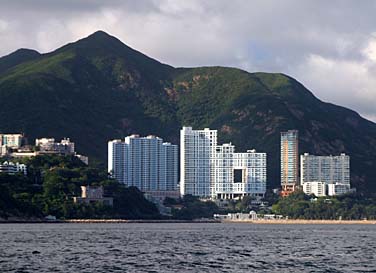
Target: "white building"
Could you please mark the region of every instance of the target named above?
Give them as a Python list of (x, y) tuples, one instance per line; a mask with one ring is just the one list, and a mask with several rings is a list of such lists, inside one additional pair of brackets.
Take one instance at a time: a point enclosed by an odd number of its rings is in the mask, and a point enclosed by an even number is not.
[(214, 192), (214, 169), (211, 165), (213, 164), (212, 160), (215, 154), (217, 143), (217, 130), (210, 130), (208, 127), (203, 130), (194, 130), (190, 127), (183, 127), (180, 133), (180, 195), (185, 195), (190, 194), (195, 196), (206, 197), (212, 196)]
[(212, 160), (214, 169), (214, 192), (211, 196), (215, 198), (226, 199), (233, 199), (238, 197), (242, 197), (246, 195), (263, 196), (266, 191), (266, 153), (258, 153), (254, 150), (249, 150), (245, 153), (235, 153), (235, 147), (230, 144), (224, 144), (216, 147), (216, 152)]
[(306, 153), (300, 157), (301, 165), (301, 185), (305, 182), (317, 181), (321, 181), (327, 184), (333, 184), (337, 183), (342, 184), (346, 184), (350, 185), (350, 158), (347, 154), (342, 154), (339, 156), (317, 156)]
[(350, 190), (350, 158), (347, 154), (342, 154), (338, 156), (317, 156), (306, 153), (300, 157), (301, 179), (301, 186), (309, 182), (323, 182), (326, 186), (328, 195), (336, 195), (345, 193)]
[(10, 149), (17, 149), (21, 147), (24, 143), (24, 136), (21, 134), (0, 134), (0, 156), (7, 155)]
[(25, 164), (21, 164), (18, 162), (15, 163), (6, 161), (0, 164), (0, 173), (6, 173), (12, 175), (16, 174), (17, 173), (22, 173), (25, 175), (27, 175), (27, 167)]
[(35, 146), (39, 147), (42, 150), (49, 150), (53, 149), (53, 147), (55, 143), (55, 139), (53, 138), (40, 138), (35, 140)]
[(21, 134), (0, 134), (0, 146), (5, 146), (9, 148), (19, 148), (22, 146), (22, 142), (24, 138), (25, 137)]
[(318, 197), (326, 196), (326, 185), (324, 182), (314, 181), (312, 182), (304, 182), (302, 185), (304, 193), (308, 195), (314, 194), (317, 198)]
[(89, 158), (86, 156), (80, 154), (76, 154), (74, 155), (84, 163), (87, 165), (89, 164)]
[(36, 139), (35, 144), (39, 148), (41, 153), (55, 153), (68, 155), (69, 154), (74, 154), (75, 152), (75, 146), (74, 142), (71, 142), (69, 138), (65, 138), (63, 139), (59, 142), (55, 142), (55, 138), (39, 138), (41, 139)]
[(231, 199), (241, 197), (248, 195), (259, 196), (263, 196), (266, 190), (266, 153), (258, 153), (254, 150), (250, 150), (245, 153), (235, 153), (235, 147), (231, 144), (217, 145), (217, 131), (206, 128), (203, 130), (194, 130), (190, 127), (184, 127), (181, 131), (181, 148), (180, 191), (181, 195), (185, 195), (189, 194), (205, 198)]
[(74, 204), (75, 203), (79, 203), (77, 204), (84, 203), (89, 204), (96, 203), (98, 202), (108, 206), (113, 206), (113, 198), (111, 197), (104, 197), (104, 190), (102, 186), (98, 187), (85, 186), (81, 186), (81, 197), (73, 197)]
[(124, 141), (118, 140), (108, 141), (108, 171), (114, 178), (128, 186), (135, 186), (144, 192), (161, 191), (175, 191), (178, 183), (178, 147), (169, 143), (163, 143), (162, 139), (154, 136), (140, 137), (136, 135), (125, 137)]
[(352, 191), (349, 184), (343, 184), (337, 183), (335, 184), (329, 184), (327, 185), (328, 191), (328, 195), (331, 196), (340, 195), (348, 193)]

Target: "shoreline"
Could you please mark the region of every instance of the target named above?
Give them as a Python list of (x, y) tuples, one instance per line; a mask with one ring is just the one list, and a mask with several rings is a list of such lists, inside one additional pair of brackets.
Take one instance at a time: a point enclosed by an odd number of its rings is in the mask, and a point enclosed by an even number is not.
[(221, 223), (221, 221), (213, 219), (213, 220), (209, 219), (205, 220), (144, 220), (140, 219), (136, 220), (120, 219), (78, 219), (56, 220), (52, 220), (34, 219), (30, 220), (24, 219), (16, 219), (4, 220), (0, 220), (0, 224), (66, 224), (83, 223), (92, 224), (109, 223), (107, 224), (116, 223), (126, 223), (130, 224), (135, 223), (151, 223), (149, 224), (158, 223), (168, 223), (166, 224), (173, 223)]
[(226, 223), (234, 223), (255, 224), (284, 224), (282, 225), (289, 224), (294, 224), (303, 225), (307, 224), (307, 225), (311, 224), (320, 225), (326, 225), (347, 224), (359, 224), (376, 225), (376, 220), (317, 220), (295, 219), (291, 219), (285, 220), (287, 219), (275, 220), (266, 220), (260, 219), (258, 220), (224, 220), (221, 222)]
[(283, 225), (289, 224), (294, 225), (294, 224), (301, 225), (328, 225), (345, 224), (349, 225), (353, 224), (357, 224), (376, 225), (376, 220), (307, 220), (301, 219), (265, 220), (261, 219), (257, 220), (218, 220), (214, 219), (196, 220), (141, 220), (113, 219), (78, 219), (58, 220), (54, 220), (50, 221), (41, 219), (11, 219), (9, 220), (1, 219), (0, 224), (69, 224), (80, 223), (84, 224), (119, 223), (125, 223), (129, 224), (136, 223), (147, 223), (151, 224), (156, 223), (163, 223), (167, 224), (178, 223), (190, 223), (194, 224), (201, 223), (231, 223), (254, 224), (260, 224)]

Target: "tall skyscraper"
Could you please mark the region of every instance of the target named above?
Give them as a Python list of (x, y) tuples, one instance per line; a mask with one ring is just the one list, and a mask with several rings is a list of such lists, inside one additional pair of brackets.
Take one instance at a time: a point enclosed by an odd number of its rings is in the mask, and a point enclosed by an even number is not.
[(229, 144), (217, 145), (217, 131), (206, 128), (203, 130), (194, 130), (190, 127), (184, 127), (181, 131), (181, 168), (180, 191), (181, 195), (191, 194), (195, 196), (206, 198), (232, 199), (248, 195), (259, 196), (264, 196), (266, 189), (266, 153), (258, 153), (254, 150), (250, 150), (245, 153), (235, 153), (235, 148), (230, 142)]
[(109, 141), (108, 146), (108, 171), (114, 178), (128, 186), (135, 186), (144, 192), (155, 191), (175, 191), (178, 183), (178, 147), (169, 143), (163, 143), (162, 139), (154, 136), (140, 137), (136, 135), (125, 137), (125, 141), (117, 140)]
[(298, 171), (299, 167), (298, 148), (298, 130), (290, 130), (286, 132), (281, 132), (281, 183), (282, 189), (281, 196), (287, 196), (293, 192), (298, 184)]
[(214, 155), (217, 143), (217, 131), (206, 128), (203, 130), (194, 130), (190, 127), (183, 127), (180, 132), (180, 162), (181, 166), (180, 173), (180, 194), (185, 195), (189, 194), (202, 197), (210, 197), (214, 187), (214, 182), (212, 178), (214, 174), (211, 167), (211, 159)]

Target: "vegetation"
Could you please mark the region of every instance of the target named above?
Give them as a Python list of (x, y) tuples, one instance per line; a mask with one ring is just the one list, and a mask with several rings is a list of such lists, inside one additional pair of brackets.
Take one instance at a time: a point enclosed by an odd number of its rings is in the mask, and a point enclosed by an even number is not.
[(0, 65), (0, 74), (3, 73), (9, 69), (18, 65), (19, 64), (39, 58), (41, 54), (34, 50), (26, 49), (20, 49), (8, 55), (1, 58)]
[[(25, 160), (28, 167), (28, 176), (20, 174), (14, 175), (0, 174), (0, 218), (7, 218), (11, 216), (26, 217), (34, 217), (41, 218), (47, 215), (53, 215), (59, 218), (114, 218), (137, 219), (155, 219), (160, 217), (158, 210), (155, 205), (146, 200), (138, 189), (134, 187), (127, 188), (123, 185), (114, 180), (108, 178), (106, 172), (99, 169), (86, 166), (80, 160), (73, 156), (61, 157), (63, 156), (39, 156)], [(114, 207), (106, 206), (100, 203), (90, 204), (73, 204), (73, 197), (82, 195), (80, 187), (84, 185), (97, 186), (104, 186), (105, 194), (114, 198)]]
[(272, 208), (275, 213), (284, 215), (294, 219), (335, 219), (352, 220), (369, 219), (376, 220), (376, 198), (373, 196), (366, 196), (362, 194), (348, 194), (330, 198), (326, 197), (314, 198), (314, 196), (308, 196), (301, 192), (296, 192), (285, 198), (281, 198)]
[(128, 47), (117, 39), (103, 32), (97, 32), (88, 37), (62, 47), (51, 53), (40, 55), (36, 53), (15, 52), (11, 57), (0, 58), (0, 101), (5, 102), (0, 109), (0, 132), (24, 132), (31, 142), (38, 137), (49, 136), (59, 139), (68, 135), (75, 142), (81, 153), (104, 162), (106, 158), (107, 140), (135, 133), (142, 135), (153, 134), (161, 136), (167, 141), (178, 143), (180, 126), (208, 127), (219, 130), (219, 142), (231, 141), (240, 152), (253, 148), (268, 153), (268, 187), (273, 188), (279, 185), (280, 166), (279, 161), (279, 139), (281, 130), (298, 129), (300, 137), (299, 150), (319, 155), (346, 153), (351, 156), (351, 170), (353, 186), (362, 192), (376, 192), (376, 184), (373, 180), (376, 176), (376, 125), (362, 118), (353, 111), (320, 101), (297, 81), (283, 74), (261, 73), (249, 73), (238, 69), (221, 67), (177, 68), (162, 64)]
[[(155, 205), (144, 198), (142, 193), (136, 187), (126, 187), (114, 180), (108, 178), (107, 173), (101, 168), (87, 166), (74, 156), (45, 155), (22, 160), (28, 167), (27, 177), (22, 174), (8, 175), (0, 172), (0, 218), (16, 217), (27, 218), (42, 218), (48, 215), (53, 215), (61, 219), (86, 218), (158, 219), (161, 217)], [(266, 207), (259, 207), (253, 204), (253, 197), (246, 197), (237, 201), (230, 201), (226, 207), (221, 209), (212, 201), (202, 201), (198, 198), (190, 195), (178, 200), (167, 198), (164, 204), (172, 209), (172, 218), (183, 220), (210, 218), (217, 213), (242, 212), (248, 213), (251, 209), (261, 213), (272, 213), (281, 214), (293, 219), (376, 219), (376, 198), (372, 194), (366, 195), (362, 193), (350, 194), (334, 197), (324, 197), (316, 198), (306, 195), (302, 192), (296, 192), (285, 198), (280, 198), (269, 191), (263, 201), (273, 206), (271, 211)], [(88, 204), (74, 204), (73, 197), (81, 194), (80, 186), (84, 185), (97, 186), (104, 186), (105, 195), (114, 197), (114, 207), (106, 206), (100, 203)]]
[(182, 199), (178, 200), (166, 198), (165, 205), (172, 208), (172, 214), (174, 219), (182, 220), (203, 219), (211, 219), (215, 213), (219, 213), (219, 209), (214, 202), (210, 201), (202, 201), (197, 197), (191, 195), (187, 195)]

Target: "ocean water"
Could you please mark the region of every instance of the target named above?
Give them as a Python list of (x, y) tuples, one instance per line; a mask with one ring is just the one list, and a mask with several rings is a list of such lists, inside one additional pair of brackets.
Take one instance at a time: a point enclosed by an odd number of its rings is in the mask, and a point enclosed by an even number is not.
[(162, 224), (133, 224), (0, 224), (1, 245), (0, 250), (0, 272), (376, 272), (376, 225), (271, 225), (202, 223), (198, 224)]

